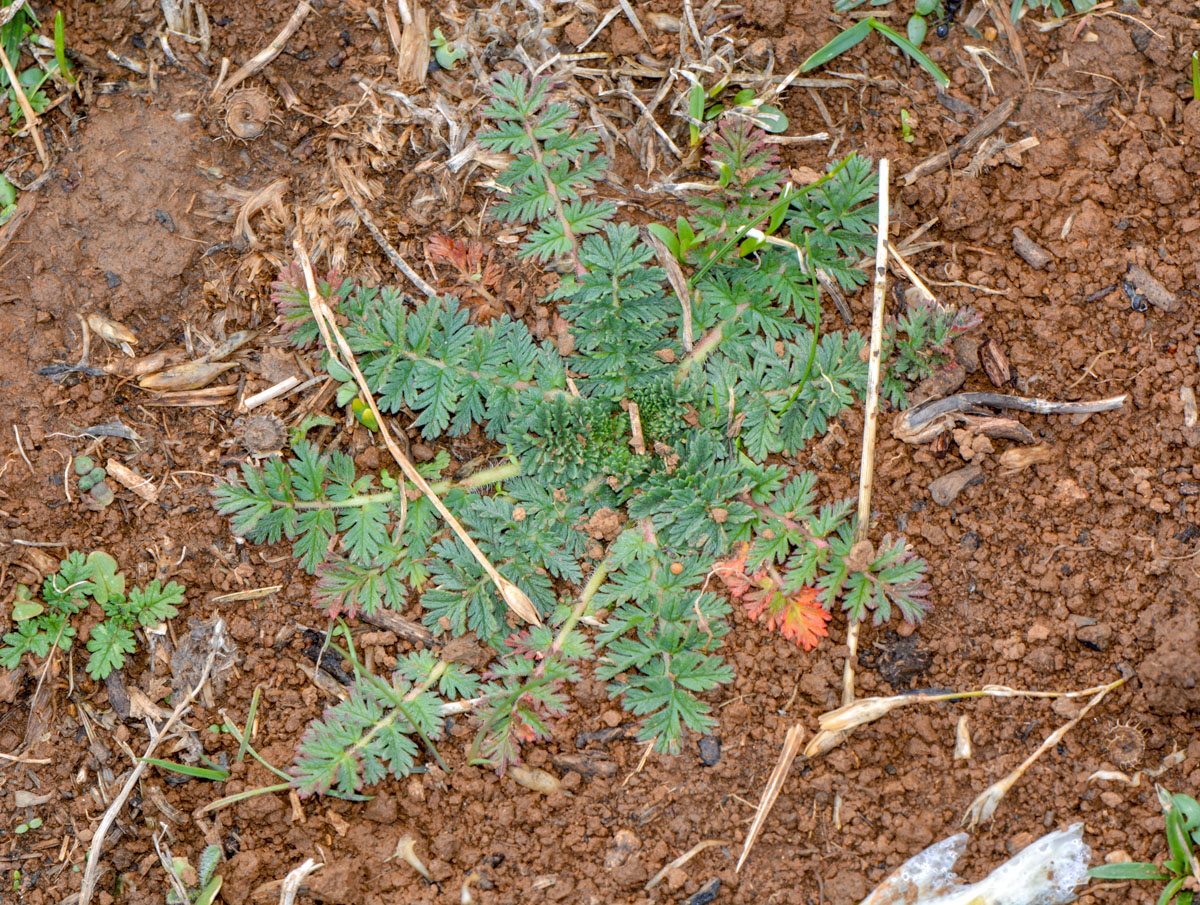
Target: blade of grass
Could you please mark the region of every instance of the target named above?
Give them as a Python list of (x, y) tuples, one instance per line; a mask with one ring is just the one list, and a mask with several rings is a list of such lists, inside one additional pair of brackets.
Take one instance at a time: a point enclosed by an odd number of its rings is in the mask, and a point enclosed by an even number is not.
[(950, 79), (940, 67), (905, 36), (886, 25), (873, 19), (864, 20), (871, 24), (872, 29), (880, 33), (907, 54), (924, 69), (944, 88), (949, 87)]
[(825, 45), (814, 53), (801, 64), (800, 72), (807, 72), (819, 67), (830, 61), (855, 46), (866, 38), (872, 29), (875, 19), (871, 17), (863, 20), (840, 33)]
[(240, 763), (244, 758), (246, 752), (249, 747), (251, 734), (261, 696), (261, 686), (256, 686), (253, 693), (251, 702), (248, 711), (244, 734), (242, 735), (241, 740), (236, 758), (236, 762)]
[(182, 764), (154, 758), (139, 758), (140, 761), (167, 771), (191, 777), (220, 782), (228, 780), (230, 773), (226, 771)]
[(65, 54), (65, 31), (62, 13), (58, 11), (55, 16), (54, 27), (54, 51), (59, 70), (68, 83), (73, 85), (75, 81), (69, 70)]
[(200, 814), (208, 813), (241, 801), (263, 794), (290, 790), (291, 782), (285, 782), (279, 784), (243, 791), (214, 801), (202, 808)]

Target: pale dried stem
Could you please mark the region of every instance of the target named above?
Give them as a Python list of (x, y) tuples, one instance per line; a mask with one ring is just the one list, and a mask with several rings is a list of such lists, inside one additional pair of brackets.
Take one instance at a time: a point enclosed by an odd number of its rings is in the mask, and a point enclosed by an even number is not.
[(973, 801), (964, 814), (961, 823), (972, 830), (978, 822), (990, 820), (1004, 796), (1021, 777), (1044, 753), (1057, 745), (1067, 733), (1085, 717), (1111, 691), (1123, 684), (1127, 680), (1123, 678), (1104, 687), (1082, 708), (1079, 714), (1049, 735), (1039, 748), (1006, 777), (990, 786)]
[(10, 86), (22, 111), (32, 137), (44, 171), (49, 167), (49, 159), (40, 134), (37, 115), (30, 104), (11, 62), (0, 43), (0, 61), (9, 79)]
[(214, 86), (212, 93), (214, 97), (222, 97), (245, 79), (259, 71), (276, 58), (290, 39), (301, 26), (312, 10), (307, 0), (301, 1), (284, 27), (269, 45), (244, 64), (227, 80), (219, 80)]
[[(870, 526), (871, 502), (877, 429), (881, 364), (887, 281), (890, 165), (887, 157), (879, 160), (878, 225), (871, 336), (868, 366), (868, 381), (864, 412), (863, 444), (861, 458), (856, 533), (855, 544), (866, 542)], [(854, 668), (857, 652), (860, 623), (856, 621), (849, 626), (847, 637), (848, 651), (844, 667), (842, 700), (844, 706), (854, 701)]]
[(354, 376), (362, 397), (377, 421), (381, 438), (389, 452), (408, 478), (429, 500), (449, 526), (468, 549), (496, 586), (507, 606), (520, 618), (535, 625), (542, 625), (537, 611), (526, 594), (500, 574), (457, 519), (449, 510), (409, 459), (398, 447), (348, 344), (335, 322), (332, 310), (318, 290), (310, 258), (299, 241), (294, 241), (293, 247), (304, 272), (309, 303), (323, 340), (330, 355), (341, 360)]
[(780, 757), (771, 774), (762, 795), (751, 826), (735, 869), (735, 874), (745, 862), (781, 790), (791, 765), (800, 749), (804, 731), (802, 724), (796, 724), (788, 730)]

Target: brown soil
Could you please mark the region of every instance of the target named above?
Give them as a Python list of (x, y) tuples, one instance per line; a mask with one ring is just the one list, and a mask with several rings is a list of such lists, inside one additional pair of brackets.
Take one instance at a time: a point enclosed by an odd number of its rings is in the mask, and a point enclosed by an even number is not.
[[(931, 565), (934, 612), (911, 638), (865, 627), (857, 688), (864, 696), (912, 687), (973, 688), (988, 683), (1059, 691), (1133, 677), (1026, 775), (972, 840), (963, 872), (975, 879), (1043, 832), (1081, 820), (1092, 849), (1149, 861), (1163, 855), (1162, 820), (1153, 784), (1087, 783), (1095, 769), (1153, 767), (1177, 749), (1185, 756), (1156, 781), (1194, 795), (1200, 786), (1200, 639), (1196, 603), (1200, 428), (1185, 428), (1180, 389), (1197, 385), (1196, 281), (1200, 276), (1200, 118), (1187, 81), (1195, 5), (1173, 0), (1144, 13), (1090, 17), (1082, 31), (1020, 29), (1033, 86), (995, 65), (993, 96), (962, 47), (964, 31), (928, 47), (952, 78), (949, 106), (880, 43), (868, 40), (834, 68), (899, 80), (900, 88), (787, 92), (791, 132), (831, 131), (841, 153), (888, 156), (897, 175), (957, 140), (1005, 97), (1021, 104), (997, 134), (1011, 142), (1036, 134), (1040, 146), (972, 176), (941, 170), (893, 193), (892, 234), (902, 237), (932, 217), (938, 246), (910, 262), (952, 303), (972, 305), (1013, 366), (1018, 393), (1071, 400), (1129, 393), (1123, 412), (1086, 419), (1021, 417), (1050, 459), (1009, 475), (994, 454), (972, 452), (986, 478), (943, 508), (929, 501), (929, 483), (963, 464), (954, 445), (945, 459), (881, 434), (875, 492), (879, 530), (904, 530)], [(209, 505), (212, 476), (241, 454), (233, 406), (155, 407), (147, 394), (115, 378), (73, 377), (57, 385), (37, 370), (80, 356), (80, 313), (101, 312), (137, 331), (139, 352), (264, 328), (230, 382), (251, 393), (288, 365), (271, 333), (266, 284), (290, 252), (283, 219), (257, 218), (258, 248), (235, 247), (223, 212), (233, 189), (252, 190), (288, 177), (288, 217), (332, 205), (325, 152), (347, 120), (306, 115), (362, 99), (352, 79), (390, 73), (391, 48), (360, 1), (316, 11), (266, 73), (291, 84), (304, 109), (276, 108), (263, 136), (236, 143), (206, 93), (216, 69), (174, 42), (187, 71), (169, 66), (145, 30), (161, 18), (155, 5), (67, 3), (68, 44), (103, 66), (89, 81), (126, 83), (50, 116), (54, 171), (0, 265), (0, 420), (17, 429), (28, 466), (10, 435), (0, 478), (0, 594), (6, 602), (37, 561), (15, 539), (110, 552), (137, 582), (169, 575), (189, 588), (175, 634), (219, 611), (239, 648), (221, 698), (202, 702), (187, 716), (210, 757), (234, 758), (236, 742), (205, 730), (226, 712), (241, 724), (256, 686), (263, 689), (256, 747), (270, 763), (288, 765), (297, 735), (327, 701), (309, 677), (302, 626), (320, 626), (304, 576), (283, 547), (246, 549)], [(681, 902), (718, 877), (717, 903), (854, 903), (905, 857), (956, 831), (967, 804), (1077, 711), (1073, 705), (997, 700), (906, 709), (856, 733), (841, 749), (795, 767), (745, 868), (733, 870), (752, 812), (788, 729), (836, 705), (846, 647), (838, 619), (829, 642), (807, 654), (738, 617), (729, 648), (738, 679), (715, 698), (720, 759), (706, 767), (695, 738), (678, 758), (648, 757), (625, 734), (584, 735), (622, 721), (600, 682), (584, 681), (553, 743), (528, 749), (528, 763), (561, 776), (564, 790), (547, 798), (485, 769), (463, 766), (470, 723), (455, 724), (443, 749), (452, 769), (381, 784), (370, 803), (263, 795), (204, 817), (186, 816), (218, 797), (276, 781), (257, 764), (235, 764), (231, 781), (174, 783), (150, 770), (110, 836), (99, 902), (161, 903), (167, 887), (150, 836), (166, 820), (174, 853), (194, 857), (206, 842), (223, 846), (224, 902), (275, 901), (278, 880), (310, 855), (326, 865), (308, 880), (308, 901), (359, 904), (458, 902), (467, 877), (476, 902)], [(119, 718), (109, 690), (85, 677), (79, 657), (56, 666), (27, 762), (0, 767), (0, 902), (54, 903), (78, 888), (87, 848), (102, 812), (148, 740), (145, 720)], [(413, 169), (424, 157), (381, 126), (382, 144), (362, 154), (389, 212), (376, 215), (415, 262), (431, 229), (478, 235), (484, 190), (443, 185)], [(731, 23), (738, 42), (765, 41), (785, 72), (837, 32), (824, 0), (748, 0)], [(67, 496), (63, 471), (70, 457), (96, 445), (84, 429), (120, 418), (141, 440), (105, 440), (92, 454), (116, 456), (160, 487), (155, 504), (122, 490), (107, 511), (84, 511)], [(251, 57), (281, 26), (290, 3), (207, 3), (215, 59)], [(828, 497), (855, 493), (862, 417), (856, 410), (797, 463), (818, 473)], [(0, 677), (0, 753), (21, 750), (38, 675)], [(541, 277), (511, 265), (511, 249), (496, 248), (513, 310), (549, 333), (549, 313), (536, 307)], [(1130, 263), (1144, 267), (1184, 302), (1175, 310), (1133, 311), (1121, 284)], [(365, 279), (394, 278), (366, 233), (328, 251)], [(137, 655), (123, 677), (161, 703), (171, 686), (169, 657)], [(27, 142), (4, 134), (0, 154), (22, 184), (39, 172)], [(105, 59), (108, 49), (160, 64), (156, 90)], [(1149, 885), (1085, 891), (1082, 903), (1151, 902)], [(622, 19), (590, 49), (649, 52)], [(642, 886), (666, 863), (705, 839), (719, 840), (647, 893)], [(788, 165), (824, 169), (829, 142), (788, 146)], [(1038, 271), (1011, 251), (1016, 227), (1053, 255)], [(402, 836), (412, 835), (434, 885), (392, 856)], [(220, 593), (274, 584), (282, 591), (251, 603), (213, 603)], [(955, 723), (968, 714), (975, 755), (953, 762)], [(899, 109), (916, 114), (915, 141), (900, 140)], [(386, 661), (396, 642), (376, 633), (368, 655)], [(627, 185), (645, 179), (627, 156), (617, 171)], [(121, 354), (92, 337), (93, 365)], [(363, 430), (336, 441), (360, 454), (369, 442)], [(1140, 726), (1140, 745), (1112, 732), (1118, 723)], [(567, 33), (589, 35), (596, 22), (582, 13)], [(19, 790), (51, 798), (18, 811)], [(11, 828), (38, 815), (42, 827), (19, 836)], [(678, 12), (680, 4), (653, 0), (637, 8)], [(851, 302), (864, 329), (869, 292)], [(606, 538), (619, 526), (598, 519), (591, 532)], [(982, 370), (964, 388), (992, 389)], [(171, 824), (156, 799), (184, 818)], [(678, 39), (650, 29), (663, 48)], [(292, 401), (264, 408), (284, 416)]]

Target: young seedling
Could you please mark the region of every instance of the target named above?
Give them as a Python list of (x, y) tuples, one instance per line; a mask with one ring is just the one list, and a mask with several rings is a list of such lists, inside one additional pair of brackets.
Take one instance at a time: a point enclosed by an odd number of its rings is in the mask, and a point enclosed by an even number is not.
[(900, 112), (900, 120), (902, 135), (902, 139), (907, 143), (913, 143), (915, 139), (912, 129), (912, 125), (916, 120), (906, 109), (902, 108)]
[(126, 596), (124, 576), (118, 572), (116, 561), (105, 552), (95, 551), (88, 555), (75, 551), (60, 563), (59, 571), (44, 580), (41, 602), (34, 601), (28, 588), (19, 588), (13, 612), (15, 630), (3, 635), (4, 648), (0, 648), (0, 666), (14, 670), (26, 653), (45, 658), (55, 644), (64, 651), (70, 649), (77, 635), (69, 619), (87, 607), (90, 599), (101, 607), (106, 618), (92, 628), (86, 647), (89, 652), (87, 671), (94, 680), (103, 680), (114, 670), (123, 667), (127, 656), (136, 649), (135, 629), (152, 626), (177, 615), (176, 605), (183, 601), (184, 587), (172, 582), (163, 587), (156, 578), (144, 588), (133, 588)]
[(3, 226), (13, 215), (16, 211), (17, 201), (17, 196), (16, 189), (7, 178), (0, 174), (0, 226)]
[[(863, 41), (873, 32), (878, 33), (898, 47), (934, 78), (942, 89), (949, 87), (949, 77), (919, 48), (918, 44), (873, 17), (868, 17), (841, 32), (802, 63), (800, 72), (808, 72), (831, 61)], [(923, 39), (924, 18), (917, 30)]]
[(447, 70), (453, 70), (458, 62), (466, 57), (468, 53), (463, 49), (455, 46), (445, 38), (440, 28), (434, 28), (430, 46), (435, 52), (435, 58), (439, 66)]
[(1193, 51), (1191, 57), (1192, 88), (1193, 100), (1200, 101), (1200, 51)]
[(169, 857), (169, 852), (160, 851), (160, 857), (171, 881), (171, 887), (166, 896), (166, 905), (211, 905), (216, 901), (223, 882), (222, 878), (216, 871), (221, 859), (221, 847), (214, 844), (205, 847), (199, 857), (197, 866), (193, 867), (185, 857)]
[(1161, 905), (1174, 902), (1178, 905), (1192, 905), (1200, 879), (1200, 805), (1195, 798), (1181, 793), (1173, 794), (1158, 786), (1158, 798), (1163, 809), (1167, 846), (1170, 857), (1161, 866), (1148, 862), (1130, 862), (1105, 864), (1089, 869), (1088, 876), (1093, 879), (1120, 880), (1151, 880), (1165, 883), (1156, 902)]

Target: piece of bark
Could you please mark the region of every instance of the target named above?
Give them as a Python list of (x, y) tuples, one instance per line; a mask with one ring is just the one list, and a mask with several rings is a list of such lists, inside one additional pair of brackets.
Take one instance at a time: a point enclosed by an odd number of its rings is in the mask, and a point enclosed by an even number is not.
[(415, 643), (420, 643), (430, 647), (433, 643), (433, 636), (431, 631), (423, 625), (408, 620), (391, 610), (381, 609), (369, 615), (360, 612), (359, 619), (381, 628), (392, 631), (397, 635)]
[(1137, 265), (1129, 265), (1124, 283), (1124, 288), (1131, 301), (1142, 298), (1159, 308), (1167, 312), (1175, 312), (1180, 306), (1180, 299), (1144, 268)]
[(1035, 242), (1022, 230), (1018, 227), (1013, 227), (1012, 232), (1013, 238), (1012, 245), (1015, 252), (1032, 267), (1037, 270), (1041, 270), (1054, 260), (1054, 256)]
[(937, 505), (944, 506), (949, 506), (964, 488), (982, 483), (984, 479), (983, 469), (977, 464), (972, 463), (964, 467), (948, 473), (934, 480), (929, 487), (930, 496)]
[(995, 339), (989, 337), (979, 349), (979, 360), (985, 372), (994, 386), (999, 387), (1009, 384), (1013, 377), (1012, 369), (1005, 352)]

